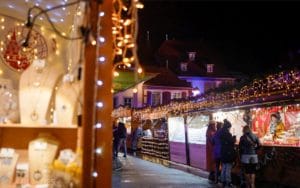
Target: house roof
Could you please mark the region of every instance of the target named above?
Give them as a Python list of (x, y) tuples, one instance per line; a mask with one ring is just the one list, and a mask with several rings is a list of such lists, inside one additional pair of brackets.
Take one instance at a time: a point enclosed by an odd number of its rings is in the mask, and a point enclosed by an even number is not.
[(155, 73), (158, 75), (148, 80), (144, 83), (144, 85), (151, 86), (160, 86), (169, 87), (188, 88), (186, 87), (191, 88), (191, 84), (183, 80), (181, 80), (170, 70), (162, 67), (156, 68), (158, 67), (144, 67), (145, 71)]
[[(173, 40), (165, 40), (162, 44), (158, 50), (157, 54), (159, 61), (166, 62), (168, 59), (168, 67), (172, 70), (179, 76), (217, 77), (233, 77), (234, 75), (229, 72), (223, 64), (222, 60), (221, 55), (211, 44), (204, 40), (185, 41)], [(196, 57), (194, 61), (189, 61), (187, 53), (189, 52), (196, 52)], [(207, 73), (206, 64), (214, 64), (213, 73)], [(183, 62), (188, 62), (187, 71), (181, 71), (181, 66), (179, 65)]]
[(139, 83), (146, 81), (152, 78), (158, 74), (156, 73), (149, 73), (145, 72), (141, 75), (138, 76), (136, 82), (135, 79), (135, 73), (132, 71), (122, 70), (124, 71), (119, 71), (119, 76), (113, 78), (113, 88), (115, 93), (128, 89), (133, 87)]

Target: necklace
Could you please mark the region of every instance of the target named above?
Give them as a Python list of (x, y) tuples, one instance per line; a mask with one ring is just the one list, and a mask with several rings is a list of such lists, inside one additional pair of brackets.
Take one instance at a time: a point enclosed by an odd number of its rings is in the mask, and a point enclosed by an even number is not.
[[(30, 97), (35, 101), (30, 104), (33, 104), (33, 109), (31, 113), (30, 112), (30, 117), (32, 121), (36, 121), (39, 119), (39, 115), (37, 111), (37, 107), (43, 90), (45, 90), (45, 89), (46, 83), (47, 82), (50, 70), (44, 71), (45, 69), (45, 60), (37, 60), (33, 63), (34, 67), (34, 73), (30, 74), (30, 78), (28, 80), (29, 95), (34, 95)], [(43, 72), (45, 72), (45, 74), (44, 78), (42, 78)]]

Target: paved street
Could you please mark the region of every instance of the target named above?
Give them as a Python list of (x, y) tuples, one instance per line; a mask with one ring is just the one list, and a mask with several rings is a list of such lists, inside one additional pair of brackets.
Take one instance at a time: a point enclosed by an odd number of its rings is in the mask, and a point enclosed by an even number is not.
[(126, 159), (120, 156), (119, 157), (123, 167), (119, 170), (113, 172), (113, 188), (184, 188), (201, 188), (201, 187), (205, 188), (216, 187), (209, 183), (207, 179), (175, 169), (166, 167), (162, 165), (143, 160), (135, 157), (129, 156)]

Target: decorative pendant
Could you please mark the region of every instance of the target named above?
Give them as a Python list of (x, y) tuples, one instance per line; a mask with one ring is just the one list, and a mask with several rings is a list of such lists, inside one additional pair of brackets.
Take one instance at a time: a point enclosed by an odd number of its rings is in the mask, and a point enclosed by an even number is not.
[(38, 115), (35, 110), (31, 113), (30, 118), (31, 116), (31, 120), (36, 121), (38, 120)]
[(42, 174), (40, 170), (36, 170), (33, 175), (34, 180), (39, 181), (42, 179)]

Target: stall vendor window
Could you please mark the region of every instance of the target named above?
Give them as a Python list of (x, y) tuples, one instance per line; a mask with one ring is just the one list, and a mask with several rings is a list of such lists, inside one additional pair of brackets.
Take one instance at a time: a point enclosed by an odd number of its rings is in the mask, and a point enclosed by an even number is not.
[(180, 99), (181, 97), (181, 92), (175, 92), (171, 94), (171, 99)]

